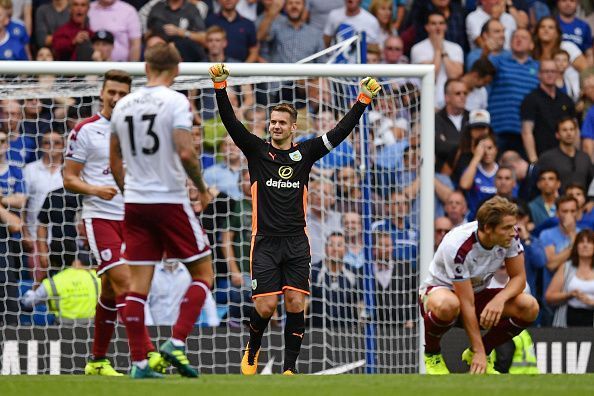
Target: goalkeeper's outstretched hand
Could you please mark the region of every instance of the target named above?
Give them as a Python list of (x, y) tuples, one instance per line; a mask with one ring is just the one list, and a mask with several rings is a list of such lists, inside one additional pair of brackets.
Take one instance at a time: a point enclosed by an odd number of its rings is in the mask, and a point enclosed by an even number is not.
[(218, 89), (225, 88), (226, 86), (226, 80), (229, 75), (229, 71), (223, 63), (219, 63), (214, 65), (209, 68), (209, 74), (211, 78), (214, 83), (214, 87)]
[(374, 79), (370, 77), (366, 77), (360, 81), (360, 91), (359, 95), (358, 100), (368, 105), (372, 100), (378, 94), (381, 89), (380, 84)]

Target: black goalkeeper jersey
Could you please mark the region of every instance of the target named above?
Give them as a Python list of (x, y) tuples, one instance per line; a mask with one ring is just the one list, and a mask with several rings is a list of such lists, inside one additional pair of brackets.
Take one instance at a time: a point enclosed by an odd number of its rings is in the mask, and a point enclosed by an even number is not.
[(297, 144), (287, 150), (280, 150), (249, 132), (237, 119), (230, 103), (225, 89), (217, 89), (216, 94), (218, 106), (222, 121), (235, 143), (247, 158), (252, 192), (252, 235), (273, 236), (295, 236), (304, 234), (306, 225), (305, 216), (307, 204), (307, 191), (310, 171), (314, 163), (343, 141), (354, 128), (365, 109), (366, 105), (358, 101), (332, 131), (327, 133), (325, 137), (320, 136)]

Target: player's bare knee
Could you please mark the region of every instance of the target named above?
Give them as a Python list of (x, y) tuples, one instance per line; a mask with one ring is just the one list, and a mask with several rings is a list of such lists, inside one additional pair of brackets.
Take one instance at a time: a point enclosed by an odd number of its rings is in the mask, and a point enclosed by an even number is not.
[(278, 303), (277, 299), (268, 298), (264, 297), (260, 297), (255, 299), (255, 303), (256, 309), (259, 315), (264, 318), (268, 318), (272, 316), (275, 310)]
[(537, 300), (533, 297), (527, 294), (522, 294), (516, 298), (516, 303), (521, 319), (527, 322), (533, 322), (537, 318), (539, 311), (539, 306)]
[(130, 286), (130, 282), (128, 278), (110, 278), (110, 284), (112, 289), (116, 296), (117, 295), (121, 295), (129, 292)]
[(454, 295), (441, 298), (433, 304), (435, 308), (431, 311), (440, 319), (446, 321), (450, 321), (455, 319), (459, 315), (460, 309), (460, 305), (459, 300)]
[(285, 297), (285, 302), (286, 310), (289, 312), (296, 312), (294, 313), (300, 312), (304, 310), (304, 297), (296, 294), (286, 294)]

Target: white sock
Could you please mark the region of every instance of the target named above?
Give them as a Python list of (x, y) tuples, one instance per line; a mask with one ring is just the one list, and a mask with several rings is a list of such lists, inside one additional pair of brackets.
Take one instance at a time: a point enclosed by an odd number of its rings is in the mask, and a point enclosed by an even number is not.
[(175, 338), (172, 338), (170, 339), (174, 346), (179, 347), (183, 347), (185, 346), (185, 342)]
[(149, 362), (145, 359), (141, 361), (132, 362), (133, 364), (141, 369), (145, 369), (147, 367), (148, 363)]

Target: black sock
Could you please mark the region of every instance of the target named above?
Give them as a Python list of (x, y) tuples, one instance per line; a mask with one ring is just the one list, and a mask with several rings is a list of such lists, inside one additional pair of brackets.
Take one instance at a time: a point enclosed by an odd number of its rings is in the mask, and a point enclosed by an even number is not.
[(250, 330), (250, 335), (249, 344), (250, 352), (255, 353), (260, 349), (261, 345), (262, 338), (265, 330), (268, 325), (270, 318), (262, 318), (258, 313), (255, 307), (254, 307), (251, 314), (249, 326)]
[(285, 342), (285, 351), (283, 372), (290, 369), (295, 371), (296, 365), (296, 361), (300, 352), (302, 342), (305, 329), (305, 323), (304, 312), (302, 311), (298, 313), (294, 313), (286, 312), (286, 320), (284, 336)]

